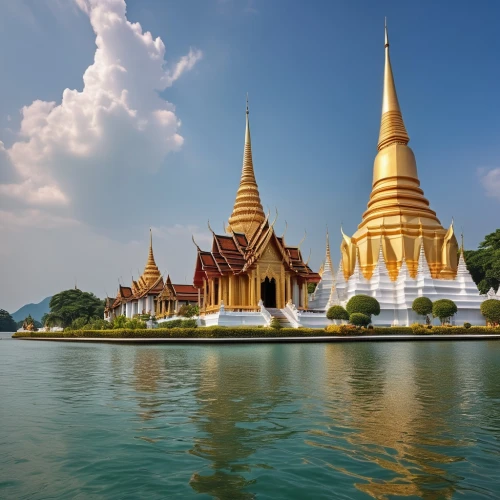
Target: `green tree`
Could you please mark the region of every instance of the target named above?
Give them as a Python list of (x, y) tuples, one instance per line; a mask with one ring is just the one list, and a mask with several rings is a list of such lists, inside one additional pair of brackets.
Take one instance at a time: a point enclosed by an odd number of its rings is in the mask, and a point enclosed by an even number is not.
[(17, 330), (17, 326), (15, 321), (14, 321), (12, 317), (6, 310), (0, 309), (0, 332), (14, 332)]
[(67, 327), (77, 318), (84, 318), (87, 323), (93, 317), (102, 317), (104, 313), (104, 301), (98, 298), (94, 294), (75, 289), (71, 289), (59, 293), (53, 296), (50, 302), (50, 312), (47, 319), (50, 323), (59, 323), (60, 326)]
[(432, 314), (432, 309), (433, 305), (431, 300), (426, 297), (417, 297), (412, 304), (412, 310), (418, 314), (418, 315), (425, 316)]
[(355, 312), (351, 314), (350, 313), (349, 319), (350, 323), (355, 326), (363, 327), (367, 327), (371, 322), (371, 318), (367, 315), (362, 313)]
[(446, 324), (444, 323), (455, 314), (458, 310), (456, 304), (452, 300), (446, 299), (441, 299), (433, 302), (432, 312), (433, 316), (439, 318), (442, 324)]
[(500, 283), (500, 229), (497, 229), (496, 231), (485, 236), (484, 240), (480, 244), (478, 250), (464, 251), (467, 267), (479, 289), (481, 293), (485, 293), (491, 288), (498, 290)]
[(125, 325), (127, 321), (127, 319), (125, 315), (120, 315), (118, 316), (114, 317), (112, 325), (114, 329), (120, 329), (125, 328)]
[(350, 316), (354, 313), (360, 313), (365, 315), (371, 318), (372, 315), (380, 315), (380, 305), (378, 301), (374, 298), (370, 296), (364, 295), (354, 295), (348, 302), (346, 306), (347, 313), (348, 312)]
[(483, 302), (480, 307), (482, 314), (490, 324), (495, 325), (500, 325), (500, 300), (491, 299)]
[(45, 326), (46, 324), (49, 313), (46, 313), (42, 316), (41, 321), (42, 326)]
[(317, 286), (317, 283), (312, 282), (307, 284), (308, 294), (313, 294)]
[(178, 316), (180, 316), (190, 318), (194, 316), (198, 316), (199, 314), (199, 310), (198, 305), (193, 305), (189, 304), (189, 305), (184, 304), (179, 308), (178, 312)]
[(131, 330), (140, 329), (146, 329), (147, 327), (146, 323), (137, 318), (133, 318), (127, 320), (124, 326), (125, 329), (133, 329)]
[(329, 320), (349, 320), (349, 316), (348, 312), (341, 306), (339, 305), (335, 305), (331, 307), (327, 311), (326, 315)]

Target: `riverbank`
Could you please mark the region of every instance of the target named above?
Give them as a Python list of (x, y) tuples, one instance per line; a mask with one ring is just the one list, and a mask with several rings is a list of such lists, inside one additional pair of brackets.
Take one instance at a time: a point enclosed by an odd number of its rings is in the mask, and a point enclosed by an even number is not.
[(355, 329), (345, 326), (325, 330), (309, 329), (235, 328), (223, 328), (219, 327), (201, 328), (182, 328), (139, 330), (90, 330), (55, 332), (18, 332), (13, 335), (13, 339), (28, 340), (83, 342), (139, 343), (233, 343), (256, 342), (335, 342), (358, 341), (394, 341), (417, 340), (465, 340), (500, 339), (500, 328), (472, 327), (467, 329), (463, 327), (436, 327), (429, 329), (422, 327), (399, 327), (364, 329)]

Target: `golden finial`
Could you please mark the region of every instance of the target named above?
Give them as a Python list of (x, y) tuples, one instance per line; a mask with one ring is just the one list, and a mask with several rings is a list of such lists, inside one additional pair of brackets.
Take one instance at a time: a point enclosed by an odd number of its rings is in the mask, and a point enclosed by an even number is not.
[(215, 235), (215, 233), (211, 227), (210, 222), (208, 219), (207, 224), (208, 228), (213, 235)]
[(299, 251), (301, 246), (305, 240), (307, 235), (307, 231), (305, 229), (304, 234), (304, 235), (298, 246)]
[(308, 266), (311, 256), (312, 252), (312, 248), (310, 248), (310, 250), (308, 258), (306, 262), (304, 263), (306, 267)]
[(192, 233), (192, 241), (195, 246), (196, 246), (199, 251), (200, 251), (200, 248), (197, 244), (194, 238), (194, 236)]
[(275, 207), (275, 211), (276, 211), (275, 217), (270, 227), (273, 228), (277, 220), (278, 216), (278, 211), (277, 207)]
[(384, 74), (383, 95), (382, 114), (379, 138), (378, 147), (378, 151), (389, 145), (395, 143), (409, 144), (409, 137), (404, 124), (397, 96), (392, 69), (390, 60), (389, 49), (389, 39), (388, 34), (387, 23), (385, 20), (385, 65)]
[(285, 228), (283, 233), (281, 237), (281, 238), (284, 242), (284, 238), (287, 231), (288, 227), (287, 221), (285, 219)]

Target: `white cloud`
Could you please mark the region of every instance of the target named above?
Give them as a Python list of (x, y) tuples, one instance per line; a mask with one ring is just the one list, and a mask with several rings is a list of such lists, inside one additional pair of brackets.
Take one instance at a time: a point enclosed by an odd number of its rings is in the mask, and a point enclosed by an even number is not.
[(478, 170), (481, 182), (488, 196), (493, 197), (500, 199), (500, 168), (496, 168), (491, 170), (487, 170), (483, 168)]
[(88, 194), (81, 186), (96, 185), (95, 179), (101, 177), (111, 179), (115, 176), (138, 170), (157, 171), (168, 153), (179, 150), (183, 143), (183, 137), (179, 134), (180, 120), (176, 117), (174, 105), (159, 97), (159, 92), (169, 87), (201, 59), (201, 51), (193, 49), (169, 69), (165, 67), (165, 45), (159, 37), (155, 38), (138, 24), (127, 21), (125, 0), (74, 0), (77, 6), (88, 15), (95, 34), (97, 47), (93, 62), (83, 74), (83, 90), (64, 89), (60, 103), (37, 100), (22, 109), (22, 117), (18, 140), (6, 151), (22, 181), (17, 184), (0, 184), (0, 194), (35, 206), (83, 204)]

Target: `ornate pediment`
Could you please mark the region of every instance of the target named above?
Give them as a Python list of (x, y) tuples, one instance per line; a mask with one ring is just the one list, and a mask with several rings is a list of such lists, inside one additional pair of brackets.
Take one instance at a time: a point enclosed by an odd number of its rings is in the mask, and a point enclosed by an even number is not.
[(259, 260), (266, 261), (276, 262), (280, 262), (281, 264), (282, 258), (282, 257), (280, 253), (272, 242), (269, 242), (265, 250), (263, 251)]

